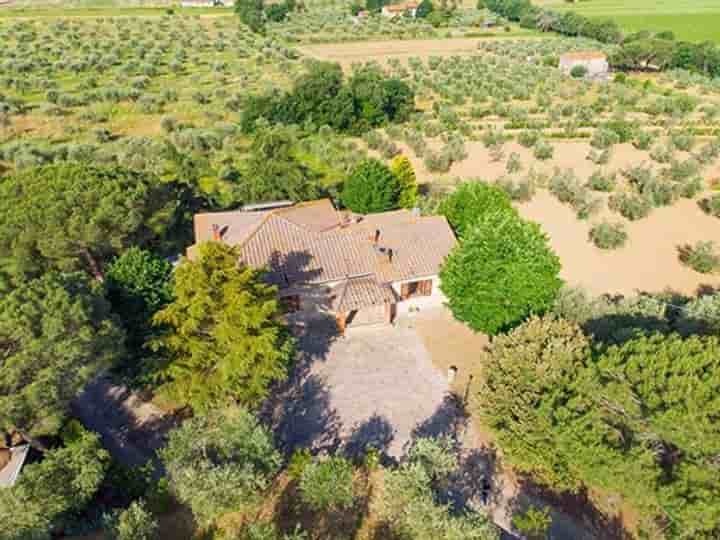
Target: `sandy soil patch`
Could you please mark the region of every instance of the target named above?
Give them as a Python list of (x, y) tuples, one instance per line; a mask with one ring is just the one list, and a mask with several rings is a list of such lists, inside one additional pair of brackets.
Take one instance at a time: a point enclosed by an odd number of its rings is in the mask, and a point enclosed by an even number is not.
[(627, 225), (629, 241), (622, 249), (611, 251), (600, 250), (588, 241), (588, 234), (592, 223), (577, 220), (572, 209), (563, 205), (548, 192), (540, 191), (530, 203), (518, 207), (524, 217), (540, 223), (549, 236), (552, 246), (563, 263), (562, 276), (570, 285), (581, 285), (594, 294), (613, 293), (629, 295), (639, 291), (654, 292), (670, 289), (686, 294), (695, 294), (699, 288), (720, 286), (720, 276), (707, 276), (696, 272), (682, 265), (678, 259), (677, 246), (704, 240), (712, 240), (720, 244), (720, 222), (715, 218), (705, 215), (698, 207), (695, 201), (681, 200), (671, 207), (657, 208), (647, 218)]

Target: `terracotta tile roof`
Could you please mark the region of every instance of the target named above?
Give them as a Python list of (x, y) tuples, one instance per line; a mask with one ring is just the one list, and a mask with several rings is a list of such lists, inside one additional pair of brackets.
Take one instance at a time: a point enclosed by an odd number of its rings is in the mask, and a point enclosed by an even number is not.
[(29, 449), (29, 445), (23, 444), (9, 449), (9, 459), (6, 463), (0, 470), (0, 488), (12, 487), (16, 482), (27, 456)]
[(598, 51), (581, 51), (577, 52), (571, 52), (561, 55), (561, 61), (568, 60), (566, 61), (577, 60), (585, 60), (606, 59), (607, 57), (605, 53)]
[[(445, 218), (440, 216), (420, 217), (406, 210), (361, 216), (336, 212), (328, 199), (291, 207), (259, 212), (228, 212), (196, 215), (195, 220), (196, 242), (212, 239), (212, 224), (220, 226), (223, 241), (238, 246), (241, 261), (253, 267), (269, 269), (268, 280), (282, 288), (304, 284), (315, 284), (364, 278), (354, 284), (348, 293), (355, 303), (362, 299), (372, 305), (382, 297), (377, 288), (392, 282), (436, 275), (446, 257), (455, 244), (455, 238)], [(188, 249), (188, 256), (192, 258), (195, 245)], [(375, 244), (376, 230), (379, 234)]]
[(353, 278), (345, 281), (334, 287), (332, 292), (334, 297), (332, 304), (332, 310), (339, 312), (348, 312), (366, 307), (395, 303), (396, 299), (391, 287), (387, 285), (380, 285), (373, 276), (364, 276), (366, 277)]

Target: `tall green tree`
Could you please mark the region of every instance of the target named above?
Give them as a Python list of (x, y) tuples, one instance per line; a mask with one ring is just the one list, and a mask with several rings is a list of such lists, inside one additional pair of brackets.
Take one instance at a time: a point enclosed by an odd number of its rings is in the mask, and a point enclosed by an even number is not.
[(61, 163), (21, 171), (0, 182), (0, 269), (17, 278), (36, 276), (49, 269), (65, 271), (86, 270), (99, 279), (103, 279), (105, 263), (129, 246), (158, 241), (176, 221), (178, 204), (174, 185), (160, 182), (155, 176), (114, 167), (99, 167), (85, 163)]
[(236, 0), (234, 5), (235, 11), (242, 23), (246, 25), (252, 32), (259, 33), (263, 33), (265, 28), (264, 0)]
[(472, 409), (496, 435), (500, 446), (515, 469), (530, 474), (535, 479), (560, 490), (576, 490), (580, 485), (580, 480), (573, 474), (566, 449), (560, 447), (562, 442), (558, 434), (565, 421), (564, 413), (572, 394), (566, 390), (577, 380), (581, 371), (589, 362), (590, 342), (577, 324), (550, 317), (541, 318), (533, 317), (510, 333), (497, 336), (492, 342), (484, 359), (480, 386), (472, 402)]
[(233, 407), (226, 409), (217, 409), (191, 419), (170, 433), (167, 446), (159, 452), (166, 469), (172, 491), (178, 500), (190, 507), (196, 519), (203, 525), (208, 525), (217, 517), (227, 512), (253, 509), (263, 500), (264, 492), (280, 468), (281, 456), (274, 446), (271, 433), (249, 412), (242, 408)]
[(150, 329), (150, 320), (153, 315), (172, 300), (172, 266), (169, 261), (150, 252), (137, 247), (131, 247), (130, 249), (112, 261), (108, 267), (107, 276), (108, 297), (114, 309), (121, 317), (128, 331), (129, 336), (138, 346)]
[(0, 537), (4, 540), (49, 540), (54, 525), (63, 513), (83, 510), (97, 491), (104, 478), (110, 461), (109, 454), (103, 449), (98, 436), (86, 431), (74, 442), (64, 447), (47, 452), (41, 462), (25, 465), (16, 485), (7, 489), (0, 489)]
[(249, 158), (245, 162), (242, 177), (236, 189), (238, 197), (245, 203), (252, 203), (275, 200), (288, 199), (295, 201), (304, 201), (316, 199), (319, 193), (318, 184), (312, 172), (294, 156), (292, 148), (295, 141), (290, 131), (282, 126), (264, 128), (257, 133), (251, 146)]
[(112, 319), (110, 305), (84, 274), (60, 274), (52, 272), (24, 284), (0, 300), (0, 421), (0, 431), (19, 431), (29, 438), (56, 435), (67, 416), (70, 403), (89, 381), (115, 361), (123, 352), (123, 333)]
[(238, 254), (234, 249), (222, 243), (210, 242), (200, 245), (198, 259), (186, 261), (175, 270), (174, 301), (153, 316), (154, 324), (164, 329), (162, 334), (150, 342), (151, 348), (164, 354), (168, 363), (163, 371), (168, 380), (165, 389), (177, 400), (199, 410), (225, 403), (238, 402), (251, 406), (256, 405), (267, 395), (270, 384), (285, 377), (293, 352), (293, 342), (281, 317), (281, 312), (276, 295), (277, 289), (263, 282), (262, 273), (238, 264)]
[(464, 182), (451, 194), (443, 199), (438, 209), (438, 213), (444, 215), (458, 237), (463, 238), (466, 234), (483, 215), (487, 213), (502, 210), (514, 213), (510, 199), (506, 192), (495, 186), (479, 181)]
[(417, 205), (418, 193), (418, 187), (415, 172), (409, 159), (405, 156), (399, 155), (391, 162), (391, 170), (400, 183), (401, 191), (398, 200), (398, 205), (402, 208), (413, 208)]
[(449, 255), (440, 273), (441, 289), (448, 298), (448, 304), (455, 318), (468, 324), (472, 329), (492, 335), (511, 328), (533, 314), (539, 314), (551, 308), (562, 284), (559, 274), (561, 266), (558, 258), (548, 245), (548, 239), (537, 224), (525, 221), (514, 212), (501, 209), (484, 213)]
[(398, 179), (385, 164), (375, 159), (368, 159), (358, 164), (344, 183), (341, 195), (342, 204), (354, 212), (366, 214), (382, 212), (398, 208), (402, 187)]
[(667, 522), (667, 535), (674, 538), (689, 535), (701, 539), (716, 538), (720, 528), (720, 471), (717, 467), (717, 457), (720, 453), (720, 426), (717, 421), (720, 405), (720, 342), (717, 337), (694, 337), (683, 339), (677, 335), (641, 337), (610, 348), (599, 356), (578, 384), (578, 394), (591, 401), (583, 418), (582, 429), (576, 431), (574, 464), (586, 484), (620, 494), (650, 517), (658, 517)]

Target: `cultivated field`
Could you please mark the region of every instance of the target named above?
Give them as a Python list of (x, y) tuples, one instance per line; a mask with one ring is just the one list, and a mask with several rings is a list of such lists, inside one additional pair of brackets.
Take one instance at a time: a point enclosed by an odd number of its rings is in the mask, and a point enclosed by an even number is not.
[(720, 42), (720, 3), (714, 0), (599, 0), (583, 1), (571, 4), (561, 0), (544, 0), (536, 3), (559, 10), (570, 9), (590, 17), (611, 18), (617, 21), (626, 31), (653, 30), (672, 30), (678, 39), (697, 41), (711, 40)]

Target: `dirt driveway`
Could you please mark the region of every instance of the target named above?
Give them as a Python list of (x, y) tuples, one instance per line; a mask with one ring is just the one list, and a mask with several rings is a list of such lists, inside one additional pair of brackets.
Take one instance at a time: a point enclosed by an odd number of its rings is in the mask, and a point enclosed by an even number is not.
[(456, 410), (448, 394), (449, 386), (445, 376), (433, 365), (428, 351), (413, 328), (373, 327), (351, 329), (344, 338), (334, 332), (330, 323), (319, 322), (306, 329), (299, 341), (302, 354), (296, 371), (289, 384), (278, 393), (267, 408), (279, 440), (287, 451), (302, 446), (310, 447), (317, 451), (343, 449), (351, 454), (359, 454), (371, 445), (393, 459), (399, 458), (407, 444), (414, 436), (443, 434), (454, 428)]

